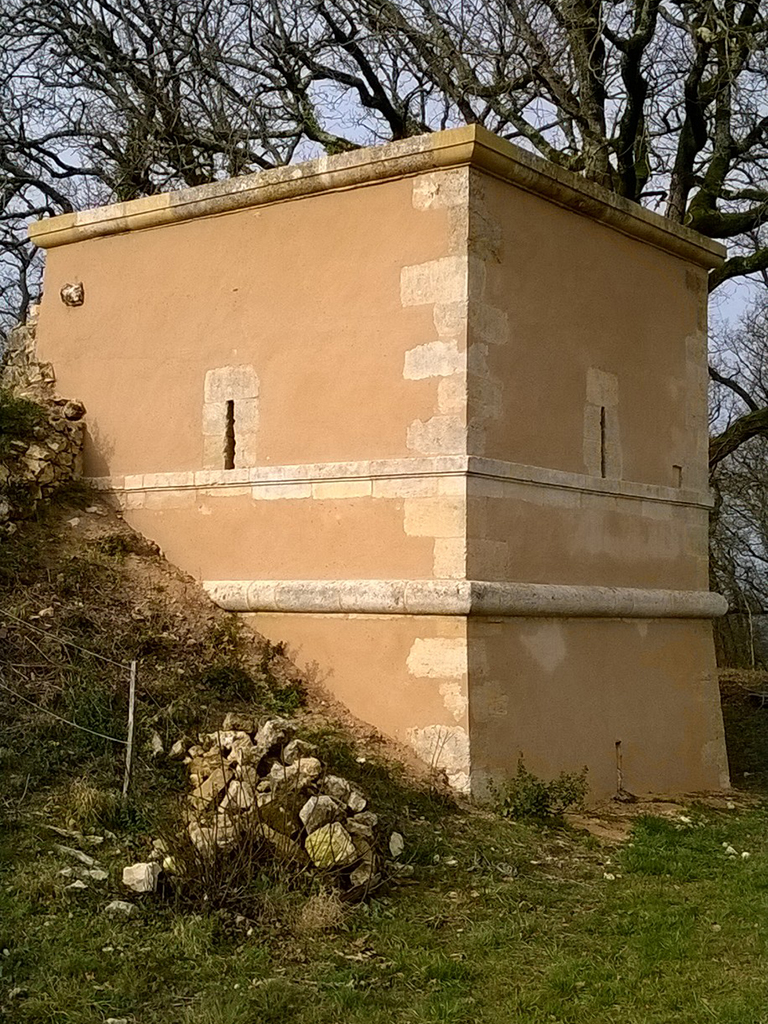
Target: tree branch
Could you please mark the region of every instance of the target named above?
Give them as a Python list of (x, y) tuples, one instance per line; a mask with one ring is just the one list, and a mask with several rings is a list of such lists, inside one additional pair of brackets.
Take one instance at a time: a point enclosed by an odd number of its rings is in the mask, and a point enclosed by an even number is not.
[(727, 377), (721, 374), (710, 364), (708, 367), (708, 372), (711, 379), (727, 387), (739, 396), (752, 411), (756, 411), (760, 408), (757, 403), (749, 394), (735, 379)]
[(710, 439), (709, 448), (709, 462), (710, 470), (717, 466), (720, 462), (746, 442), (757, 436), (768, 436), (768, 407), (752, 411), (738, 418), (725, 431)]

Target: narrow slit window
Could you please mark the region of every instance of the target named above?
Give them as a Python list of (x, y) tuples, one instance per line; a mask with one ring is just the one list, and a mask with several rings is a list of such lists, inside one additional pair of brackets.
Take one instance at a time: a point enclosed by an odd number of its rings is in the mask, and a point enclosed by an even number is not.
[(603, 405), (600, 409), (600, 470), (602, 478), (606, 478), (606, 409)]
[(235, 454), (236, 448), (235, 425), (235, 404), (233, 400), (229, 400), (226, 404), (224, 451), (224, 470), (230, 470), (235, 468)]

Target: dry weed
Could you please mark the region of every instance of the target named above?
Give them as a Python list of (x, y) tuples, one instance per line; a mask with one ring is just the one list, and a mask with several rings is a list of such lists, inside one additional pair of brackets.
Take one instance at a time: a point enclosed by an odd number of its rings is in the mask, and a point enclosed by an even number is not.
[(110, 823), (120, 807), (118, 794), (96, 787), (83, 778), (76, 778), (68, 787), (64, 798), (63, 809), (68, 827), (73, 828), (91, 827)]
[(333, 930), (338, 928), (343, 924), (345, 916), (344, 906), (335, 892), (322, 892), (309, 897), (297, 913), (294, 925), (294, 931), (301, 935), (310, 935)]

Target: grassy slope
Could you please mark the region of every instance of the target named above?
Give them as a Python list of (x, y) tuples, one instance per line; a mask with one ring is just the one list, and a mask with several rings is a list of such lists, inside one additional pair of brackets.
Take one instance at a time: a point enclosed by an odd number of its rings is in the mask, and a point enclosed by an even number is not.
[[(693, 824), (651, 817), (638, 818), (630, 842), (617, 848), (571, 831), (528, 826), (454, 807), (367, 751), (362, 765), (344, 735), (311, 721), (324, 755), (338, 770), (360, 780), (386, 824), (403, 832), (414, 876), (388, 888), (367, 904), (345, 908), (342, 922), (326, 930), (306, 912), (324, 888), (317, 878), (290, 879), (273, 873), (258, 878), (244, 920), (230, 910), (185, 906), (157, 896), (144, 902), (138, 918), (114, 921), (101, 912), (108, 899), (120, 897), (120, 870), (131, 858), (144, 855), (183, 783), (178, 769), (139, 758), (132, 806), (125, 812), (110, 799), (122, 776), (115, 746), (74, 731), (5, 695), (0, 696), (0, 799), (4, 818), (0, 853), (0, 1009), (9, 1021), (90, 1024), (112, 1016), (146, 1024), (268, 1024), (296, 1019), (305, 1024), (340, 1022), (621, 1022), (625, 1024), (716, 1021), (726, 1024), (768, 1023), (768, 816), (761, 805), (735, 811), (702, 806), (688, 812)], [(141, 739), (156, 728), (167, 742), (246, 699), (266, 711), (296, 708), (290, 669), (273, 651), (232, 633), (228, 617), (215, 613), (157, 558), (134, 554), (114, 523), (68, 509), (26, 529), (0, 552), (0, 609), (28, 622), (26, 627), (0, 622), (0, 680), (49, 708), (112, 735), (123, 735), (125, 678), (119, 669), (51, 640), (50, 631), (119, 661), (142, 657)], [(51, 825), (115, 835), (91, 850), (110, 871), (110, 881), (80, 894), (66, 891)], [(725, 855), (723, 841), (750, 853), (748, 860)], [(31, 615), (51, 606), (54, 613), (30, 622)], [(77, 527), (61, 526), (74, 515), (82, 520)]]

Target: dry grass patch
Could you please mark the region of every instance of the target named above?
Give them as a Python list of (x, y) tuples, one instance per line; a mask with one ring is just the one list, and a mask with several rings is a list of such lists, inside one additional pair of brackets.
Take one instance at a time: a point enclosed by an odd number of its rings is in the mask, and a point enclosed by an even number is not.
[(345, 908), (336, 892), (328, 891), (315, 894), (309, 897), (299, 909), (295, 917), (293, 928), (296, 934), (301, 936), (314, 935), (336, 930), (344, 924), (345, 918)]

